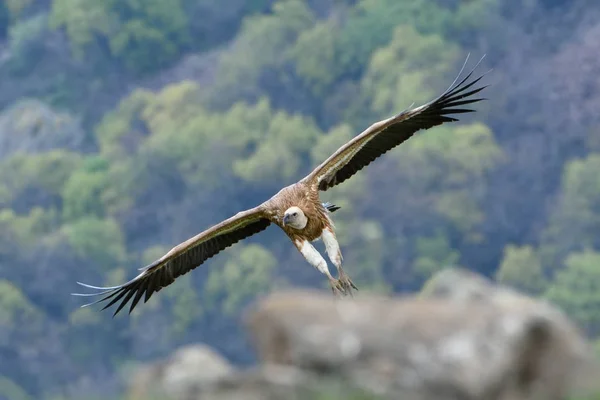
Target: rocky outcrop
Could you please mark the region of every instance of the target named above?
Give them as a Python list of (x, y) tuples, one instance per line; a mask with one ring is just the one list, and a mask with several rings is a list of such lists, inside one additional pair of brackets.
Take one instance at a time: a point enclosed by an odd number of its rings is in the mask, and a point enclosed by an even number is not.
[(184, 347), (175, 352), (171, 357), (155, 364), (141, 368), (135, 375), (132, 381), (129, 397), (135, 399), (157, 399), (161, 398), (174, 399), (184, 399), (193, 398), (198, 393), (200, 388), (232, 374), (234, 370), (227, 360), (210, 348), (201, 344)]
[[(245, 319), (261, 363), (259, 367), (244, 371), (222, 368), (208, 380), (206, 372), (213, 370), (214, 357), (207, 357), (195, 367), (174, 366), (177, 357), (158, 368), (144, 387), (160, 386), (175, 399), (310, 399), (322, 396), (327, 399), (347, 399), (360, 393), (361, 399), (452, 400), (504, 400), (565, 399), (572, 393), (593, 390), (600, 376), (590, 345), (566, 317), (551, 305), (496, 285), (477, 275), (461, 270), (446, 270), (433, 278), (419, 295), (391, 298), (361, 295), (353, 299), (333, 300), (329, 293), (298, 291), (273, 294), (255, 305)], [(173, 367), (188, 373), (186, 379), (166, 379)]]

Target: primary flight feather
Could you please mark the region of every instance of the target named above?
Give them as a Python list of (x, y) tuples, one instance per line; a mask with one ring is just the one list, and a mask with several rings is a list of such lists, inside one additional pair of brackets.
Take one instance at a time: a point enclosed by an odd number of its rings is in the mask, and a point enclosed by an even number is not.
[[(104, 296), (98, 300), (85, 306), (106, 301), (105, 309), (113, 305), (118, 305), (113, 316), (130, 302), (129, 313), (133, 310), (143, 297), (145, 303), (154, 293), (171, 284), (178, 277), (190, 271), (221, 251), (239, 241), (264, 230), (272, 223), (279, 226), (288, 236), (307, 261), (327, 277), (334, 293), (349, 294), (356, 287), (342, 268), (342, 258), (330, 214), (340, 208), (329, 203), (321, 203), (319, 193), (345, 181), (380, 156), (408, 139), (418, 131), (436, 126), (446, 122), (457, 121), (452, 115), (474, 112), (464, 106), (483, 100), (474, 96), (487, 86), (476, 86), (485, 74), (473, 79), (473, 73), (481, 61), (461, 80), (468, 57), (456, 79), (444, 93), (435, 99), (419, 107), (409, 109), (387, 119), (375, 123), (341, 147), (303, 179), (281, 190), (268, 200), (254, 208), (240, 212), (174, 247), (162, 257), (142, 269), (140, 274), (124, 284), (111, 287), (97, 287), (77, 282), (82, 286), (100, 291), (86, 294), (73, 293), (78, 296)], [(325, 245), (327, 255), (338, 271), (338, 279), (332, 276), (324, 258), (310, 243), (321, 238)]]

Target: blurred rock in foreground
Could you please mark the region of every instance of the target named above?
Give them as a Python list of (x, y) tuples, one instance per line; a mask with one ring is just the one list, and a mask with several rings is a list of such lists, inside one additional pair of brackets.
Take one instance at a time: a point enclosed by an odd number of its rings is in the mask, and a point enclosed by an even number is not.
[(391, 298), (358, 295), (353, 299), (334, 300), (329, 293), (298, 291), (274, 294), (254, 306), (247, 315), (246, 322), (262, 365), (245, 371), (235, 371), (218, 355), (205, 347), (182, 349), (172, 359), (140, 371), (131, 388), (131, 399), (163, 398), (167, 395), (174, 400), (327, 399), (486, 400), (553, 400), (598, 390), (600, 374), (591, 346), (562, 313), (548, 304), (525, 296), (466, 271), (449, 269), (432, 278), (419, 296)]
[(130, 397), (137, 399), (158, 399), (162, 398), (183, 399), (191, 398), (202, 386), (213, 382), (230, 375), (233, 371), (233, 367), (223, 357), (207, 346), (199, 344), (181, 348), (168, 359), (140, 369), (132, 381)]

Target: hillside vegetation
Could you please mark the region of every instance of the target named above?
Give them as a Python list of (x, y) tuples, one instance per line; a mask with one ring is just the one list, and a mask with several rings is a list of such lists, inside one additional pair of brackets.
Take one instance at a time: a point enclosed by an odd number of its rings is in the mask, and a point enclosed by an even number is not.
[(274, 289), (296, 286), (328, 288), (319, 273), (307, 264), (286, 237), (275, 227), (234, 246), (183, 277), (129, 315), (116, 318), (96, 307), (79, 309), (83, 299), (70, 297), (78, 281), (101, 285), (119, 284), (178, 243), (237, 212), (255, 205), (304, 175), (337, 148), (373, 122), (438, 95), (451, 83), (469, 52), (470, 66), (487, 53), (480, 71), (495, 69), (486, 79), (488, 102), (476, 104), (477, 113), (414, 137), (339, 187), (324, 194), (322, 198), (342, 207), (334, 217), (347, 271), (362, 292), (412, 292), (441, 267), (463, 266), (560, 305), (593, 338), (600, 338), (600, 42), (600, 4), (592, 0), (251, 0), (3, 0), (0, 6), (0, 398), (57, 400), (109, 398), (122, 392), (122, 378), (139, 362), (155, 359), (186, 343), (207, 342), (237, 364), (251, 363), (254, 357), (240, 330), (239, 315), (249, 302)]

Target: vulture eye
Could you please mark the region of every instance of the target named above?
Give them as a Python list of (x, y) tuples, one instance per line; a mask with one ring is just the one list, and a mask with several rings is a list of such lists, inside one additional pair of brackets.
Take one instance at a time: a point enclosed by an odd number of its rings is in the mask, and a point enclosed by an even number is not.
[(296, 216), (297, 216), (297, 212), (295, 212), (291, 215)]

